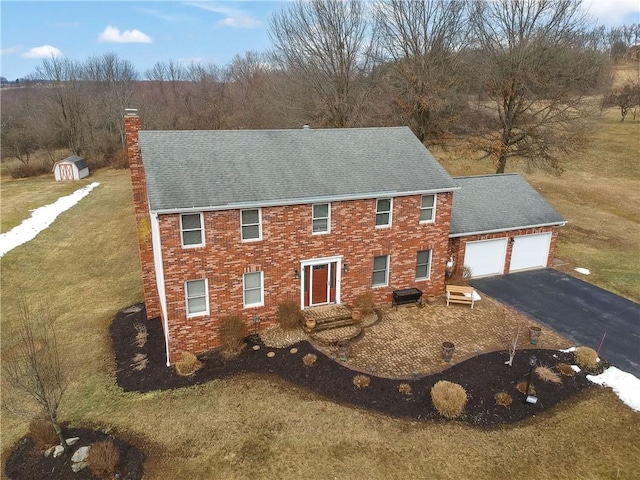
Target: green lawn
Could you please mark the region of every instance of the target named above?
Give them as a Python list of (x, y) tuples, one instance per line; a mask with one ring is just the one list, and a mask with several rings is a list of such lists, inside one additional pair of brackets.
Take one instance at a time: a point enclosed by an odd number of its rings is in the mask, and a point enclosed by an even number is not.
[[(2, 275), (0, 284), (2, 348), (10, 347), (16, 300), (23, 292), (36, 301), (45, 302), (59, 314), (57, 329), (63, 360), (72, 383), (60, 409), (61, 419), (79, 425), (111, 428), (143, 448), (147, 455), (146, 478), (244, 478), (321, 479), (330, 478), (385, 479), (406, 478), (459, 479), (634, 479), (640, 469), (640, 414), (633, 412), (607, 390), (596, 391), (519, 425), (487, 430), (450, 422), (419, 422), (394, 419), (332, 403), (275, 378), (248, 376), (215, 381), (206, 385), (173, 391), (138, 394), (120, 392), (114, 381), (112, 353), (108, 333), (111, 318), (119, 309), (143, 300), (130, 182), (127, 171), (98, 171), (88, 179), (102, 184), (35, 239), (1, 258)], [(626, 193), (637, 180), (575, 170), (565, 180), (536, 174), (528, 177), (577, 226), (589, 224), (589, 218), (598, 218), (594, 231), (609, 217), (619, 255), (631, 257), (635, 243), (625, 226), (638, 223), (632, 200), (609, 202), (601, 184), (610, 188), (622, 181), (627, 186), (610, 192)], [(2, 182), (2, 213), (13, 211), (14, 218), (26, 218), (28, 209), (56, 199), (48, 188), (50, 179), (20, 180), (17, 191), (5, 187), (13, 181)], [(578, 265), (594, 269), (599, 279), (606, 278), (605, 269), (628, 268), (600, 252), (613, 247), (605, 240), (588, 250), (592, 238), (570, 234), (563, 241), (559, 254), (570, 260), (574, 254)], [(4, 451), (26, 433), (27, 421), (2, 411), (0, 447)], [(582, 196), (591, 189), (581, 176), (588, 175), (598, 193), (574, 203), (565, 188)], [(616, 289), (621, 287), (622, 272), (611, 275)], [(603, 123), (602, 128), (615, 133), (619, 125)], [(629, 284), (638, 283), (637, 274), (630, 270)], [(601, 268), (590, 260), (603, 257)], [(2, 396), (11, 393), (2, 383)]]

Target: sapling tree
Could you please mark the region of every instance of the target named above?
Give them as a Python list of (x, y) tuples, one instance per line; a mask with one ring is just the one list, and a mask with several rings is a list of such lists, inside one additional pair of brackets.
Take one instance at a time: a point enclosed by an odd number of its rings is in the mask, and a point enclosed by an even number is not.
[(55, 317), (50, 310), (39, 306), (34, 308), (25, 297), (19, 303), (17, 322), (16, 340), (11, 347), (3, 351), (1, 369), (3, 378), (11, 388), (2, 391), (2, 403), (4, 408), (15, 414), (28, 417), (34, 417), (34, 408), (47, 421), (52, 425), (65, 451), (69, 453), (70, 449), (64, 438), (58, 419), (58, 408), (67, 387), (67, 383), (60, 359), (54, 327)]
[(502, 329), (503, 339), (509, 354), (509, 360), (504, 364), (511, 366), (517, 350), (521, 336), (525, 329), (525, 323), (524, 319), (511, 310), (503, 308), (501, 313), (503, 321), (502, 324)]

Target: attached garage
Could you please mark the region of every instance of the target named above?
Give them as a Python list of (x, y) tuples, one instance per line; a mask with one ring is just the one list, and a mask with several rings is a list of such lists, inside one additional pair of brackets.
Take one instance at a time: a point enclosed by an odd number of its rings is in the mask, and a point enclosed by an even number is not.
[(505, 260), (507, 247), (507, 238), (500, 238), (498, 239), (486, 240), (470, 242), (466, 243), (464, 258), (464, 265), (470, 268), (473, 277), (478, 277), (492, 275), (502, 274), (504, 271)]
[(449, 240), (449, 251), (456, 270), (468, 265), (474, 278), (530, 269), (547, 267), (552, 260), (558, 228), (567, 222), (539, 193), (518, 174), (502, 174), (453, 178), (460, 189), (454, 193)]
[(537, 268), (543, 268), (547, 266), (548, 257), (552, 238), (551, 233), (543, 233), (539, 234), (518, 236), (514, 237), (509, 271), (512, 272), (522, 270)]

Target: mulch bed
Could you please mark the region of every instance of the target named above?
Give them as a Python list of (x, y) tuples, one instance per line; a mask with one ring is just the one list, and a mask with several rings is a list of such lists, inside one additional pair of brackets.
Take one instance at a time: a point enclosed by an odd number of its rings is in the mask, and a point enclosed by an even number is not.
[[(111, 326), (111, 332), (116, 358), (116, 376), (118, 385), (125, 391), (145, 392), (183, 387), (241, 374), (260, 374), (277, 377), (341, 404), (372, 410), (386, 415), (420, 420), (442, 418), (435, 410), (430, 400), (430, 389), (437, 381), (446, 380), (462, 385), (467, 392), (468, 402), (463, 415), (457, 419), (475, 425), (490, 426), (518, 422), (549, 409), (585, 390), (594, 387), (582, 371), (572, 377), (563, 376), (561, 385), (541, 381), (534, 376), (532, 380), (538, 399), (537, 405), (524, 403), (524, 395), (516, 389), (517, 383), (526, 379), (529, 371), (528, 361), (530, 354), (535, 354), (540, 364), (553, 367), (559, 363), (573, 363), (573, 354), (541, 349), (517, 352), (512, 367), (507, 366), (508, 355), (505, 351), (483, 354), (455, 365), (439, 373), (410, 380), (395, 380), (371, 375), (370, 387), (362, 390), (353, 385), (353, 377), (359, 373), (324, 355), (306, 341), (286, 348), (268, 348), (256, 338), (248, 337), (246, 346), (239, 355), (228, 359), (216, 349), (199, 356), (204, 366), (190, 377), (178, 376), (173, 368), (166, 366), (165, 347), (160, 319), (146, 321), (143, 304), (137, 313), (127, 309), (117, 314)], [(147, 328), (148, 340), (142, 348), (135, 344), (135, 323), (143, 323)], [(513, 403), (508, 407), (496, 405), (495, 394), (503, 391), (513, 396)], [(135, 370), (131, 366), (135, 354), (147, 354), (148, 363), (143, 370)], [(302, 357), (308, 353), (317, 354), (317, 360), (312, 367), (303, 366)], [(411, 395), (401, 394), (398, 390), (400, 383), (408, 383), (411, 388)], [(267, 358), (267, 352), (275, 352), (275, 357)], [(292, 347), (298, 348), (296, 354), (289, 353)], [(253, 345), (260, 345), (260, 350), (253, 350)], [(608, 365), (602, 362), (599, 371)]]
[(71, 447), (71, 453), (54, 459), (53, 456), (45, 457), (42, 451), (35, 449), (32, 440), (26, 437), (15, 446), (9, 455), (5, 467), (5, 477), (12, 480), (27, 479), (32, 480), (37, 479), (82, 480), (97, 479), (87, 467), (75, 474), (71, 468), (71, 458), (73, 454), (79, 447), (88, 445), (111, 438), (120, 451), (120, 461), (117, 472), (122, 480), (138, 480), (143, 478), (143, 467), (145, 458), (142, 451), (119, 438), (100, 431), (83, 428), (63, 428), (65, 438), (80, 437), (80, 441)]

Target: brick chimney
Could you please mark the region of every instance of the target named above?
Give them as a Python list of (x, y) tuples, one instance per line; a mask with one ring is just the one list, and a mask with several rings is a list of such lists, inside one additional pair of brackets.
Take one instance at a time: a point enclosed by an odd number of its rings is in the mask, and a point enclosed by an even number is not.
[(143, 285), (147, 317), (149, 319), (159, 317), (161, 312), (155, 272), (149, 208), (145, 174), (141, 154), (138, 143), (139, 131), (141, 127), (141, 122), (136, 109), (127, 109), (124, 119), (126, 136), (127, 149), (132, 185), (140, 260), (143, 278)]

